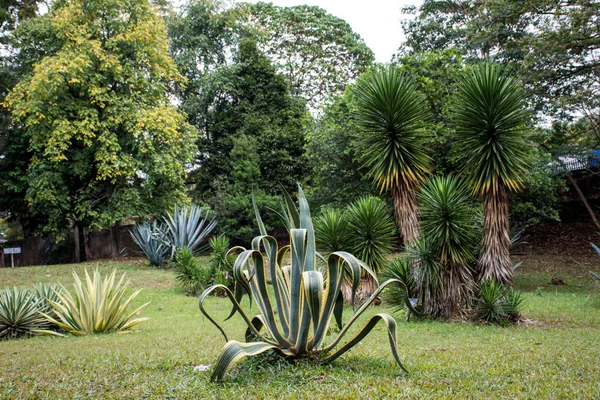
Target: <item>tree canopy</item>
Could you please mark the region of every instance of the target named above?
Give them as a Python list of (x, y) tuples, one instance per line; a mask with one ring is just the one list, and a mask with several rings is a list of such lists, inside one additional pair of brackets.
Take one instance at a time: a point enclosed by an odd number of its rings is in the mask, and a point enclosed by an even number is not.
[(32, 20), (20, 30), (36, 33), (18, 36), (17, 46), (23, 54), (40, 53), (36, 45), (42, 44), (42, 50), (31, 70), (7, 96), (6, 103), (12, 112), (15, 123), (22, 127), (22, 145), (30, 155), (26, 172), (25, 196), (31, 212), (45, 219), (44, 231), (56, 233), (72, 224), (92, 228), (110, 225), (122, 217), (162, 210), (184, 196), (183, 187), (186, 165), (194, 156), (196, 131), (185, 122), (185, 116), (175, 108), (169, 95), (175, 83), (183, 80), (168, 52), (168, 40), (165, 24), (149, 1), (77, 0), (73, 1), (57, 1), (47, 15)]

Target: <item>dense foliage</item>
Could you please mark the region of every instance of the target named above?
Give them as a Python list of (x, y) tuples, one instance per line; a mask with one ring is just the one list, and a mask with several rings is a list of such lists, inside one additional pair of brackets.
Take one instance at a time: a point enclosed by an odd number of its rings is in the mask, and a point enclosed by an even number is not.
[(42, 17), (31, 20), (18, 29), (16, 45), (24, 56), (33, 53), (34, 57), (26, 62), (33, 66), (7, 96), (6, 101), (22, 136), (12, 144), (22, 149), (28, 165), (22, 173), (26, 180), (15, 181), (15, 185), (21, 184), (30, 213), (42, 219), (41, 229), (47, 234), (55, 235), (74, 225), (89, 228), (106, 227), (125, 217), (164, 209), (175, 200), (184, 198), (183, 187), (186, 165), (194, 155), (196, 131), (186, 122), (185, 117), (171, 103), (169, 95), (173, 83), (182, 79), (168, 53), (168, 40), (165, 24), (148, 1), (75, 1), (54, 3), (50, 12)]

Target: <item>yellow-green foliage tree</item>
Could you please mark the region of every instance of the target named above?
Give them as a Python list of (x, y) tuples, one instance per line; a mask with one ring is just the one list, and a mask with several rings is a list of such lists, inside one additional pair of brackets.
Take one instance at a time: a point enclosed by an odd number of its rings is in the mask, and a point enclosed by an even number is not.
[(61, 0), (55, 2), (49, 13), (32, 21), (24, 28), (31, 30), (33, 24), (39, 24), (43, 38), (17, 43), (22, 53), (37, 52), (33, 47), (51, 43), (52, 49), (45, 51), (30, 73), (18, 83), (7, 97), (5, 103), (12, 112), (15, 123), (21, 124), (31, 157), (27, 173), (26, 199), (32, 213), (44, 217), (46, 234), (55, 234), (72, 225), (89, 228), (111, 225), (121, 217), (159, 211), (182, 198), (187, 165), (193, 158), (197, 133), (186, 121), (186, 117), (173, 106), (171, 93), (174, 86), (183, 80), (168, 52), (167, 30), (155, 7), (146, 0)]

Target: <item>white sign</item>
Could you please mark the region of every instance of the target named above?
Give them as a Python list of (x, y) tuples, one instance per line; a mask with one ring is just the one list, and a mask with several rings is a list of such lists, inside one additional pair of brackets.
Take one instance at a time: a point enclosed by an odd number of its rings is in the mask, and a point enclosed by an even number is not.
[(21, 248), (19, 247), (16, 247), (12, 248), (6, 248), (2, 251), (4, 251), (4, 254), (21, 254)]

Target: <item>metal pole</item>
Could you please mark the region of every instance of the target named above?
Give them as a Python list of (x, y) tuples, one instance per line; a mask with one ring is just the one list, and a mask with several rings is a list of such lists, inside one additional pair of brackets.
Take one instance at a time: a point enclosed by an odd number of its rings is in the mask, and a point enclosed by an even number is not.
[(14, 268), (14, 255), (15, 254), (11, 253), (11, 267)]

